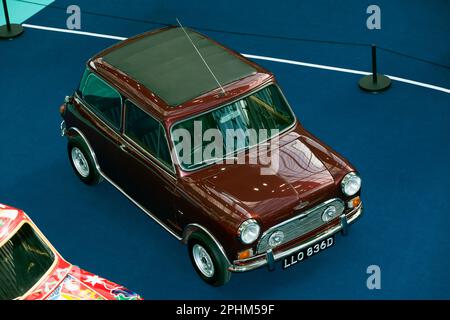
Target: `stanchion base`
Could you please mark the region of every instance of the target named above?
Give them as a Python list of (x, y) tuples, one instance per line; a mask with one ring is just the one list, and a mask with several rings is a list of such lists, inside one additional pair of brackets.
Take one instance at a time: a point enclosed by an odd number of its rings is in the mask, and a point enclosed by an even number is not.
[(383, 91), (389, 88), (391, 84), (391, 82), (390, 78), (386, 76), (381, 74), (377, 74), (377, 82), (373, 82), (373, 75), (368, 75), (364, 77), (359, 80), (359, 87), (364, 90), (366, 91), (373, 92), (378, 92)]
[(24, 31), (22, 25), (18, 24), (10, 24), (11, 28), (12, 29), (8, 30), (6, 25), (4, 25), (0, 26), (0, 39), (9, 39), (17, 37), (21, 35)]

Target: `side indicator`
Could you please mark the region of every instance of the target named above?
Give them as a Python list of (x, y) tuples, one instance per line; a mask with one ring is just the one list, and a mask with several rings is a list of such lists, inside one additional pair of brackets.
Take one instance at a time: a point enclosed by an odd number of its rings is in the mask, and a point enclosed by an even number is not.
[(253, 253), (252, 249), (247, 249), (249, 250), (245, 250), (238, 253), (238, 257), (239, 261), (241, 259), (246, 259), (252, 256), (253, 254)]
[(59, 109), (60, 114), (63, 115), (65, 114), (66, 108), (66, 104), (62, 104)]
[(361, 200), (359, 196), (358, 196), (354, 198), (349, 201), (348, 202), (347, 204), (348, 208), (352, 208), (350, 209), (357, 207), (361, 202)]

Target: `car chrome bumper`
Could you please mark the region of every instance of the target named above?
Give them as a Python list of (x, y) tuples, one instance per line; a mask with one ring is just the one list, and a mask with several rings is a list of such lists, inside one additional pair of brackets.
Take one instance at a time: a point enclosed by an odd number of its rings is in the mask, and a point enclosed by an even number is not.
[(66, 127), (65, 121), (63, 120), (60, 125), (61, 137), (62, 135), (62, 137), (66, 135), (67, 132)]
[(231, 266), (228, 269), (233, 272), (244, 272), (256, 269), (266, 265), (268, 266), (269, 270), (273, 270), (275, 266), (275, 262), (280, 260), (315, 243), (323, 240), (341, 231), (343, 235), (346, 235), (348, 231), (348, 226), (360, 217), (363, 211), (362, 203), (357, 207), (355, 208), (347, 214), (342, 214), (339, 218), (339, 224), (336, 225), (304, 241), (299, 244), (289, 248), (280, 252), (273, 252), (271, 248), (264, 254), (260, 254), (251, 258), (240, 260), (235, 260)]

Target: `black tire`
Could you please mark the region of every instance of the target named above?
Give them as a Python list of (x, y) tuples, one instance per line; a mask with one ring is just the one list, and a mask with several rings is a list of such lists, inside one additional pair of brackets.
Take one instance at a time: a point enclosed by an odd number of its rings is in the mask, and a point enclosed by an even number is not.
[[(73, 169), (75, 173), (81, 181), (88, 185), (95, 185), (102, 181), (102, 177), (97, 169), (93, 158), (86, 144), (82, 138), (78, 136), (70, 137), (67, 146), (69, 160)], [(81, 158), (82, 165), (80, 164), (77, 169), (77, 166), (74, 159), (73, 152), (77, 152), (79, 151), (82, 155), (82, 160)], [(80, 170), (80, 165), (84, 168)]]
[[(216, 287), (221, 286), (225, 284), (229, 281), (231, 277), (231, 273), (228, 269), (228, 262), (214, 241), (208, 236), (201, 232), (193, 233), (190, 238), (188, 244), (189, 255), (193, 266), (198, 275), (207, 283), (211, 285)], [(194, 256), (193, 250), (196, 245), (200, 246), (206, 250), (210, 257), (214, 266), (214, 271), (213, 275), (208, 277), (200, 270), (195, 261)]]

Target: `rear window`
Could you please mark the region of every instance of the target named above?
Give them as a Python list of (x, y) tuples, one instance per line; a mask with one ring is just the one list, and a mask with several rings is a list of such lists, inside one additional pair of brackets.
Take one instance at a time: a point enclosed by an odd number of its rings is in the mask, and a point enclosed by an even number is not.
[(120, 128), (121, 122), (122, 99), (120, 94), (113, 88), (103, 80), (91, 72), (84, 82), (81, 94), (83, 99), (93, 110), (100, 118), (116, 129)]

